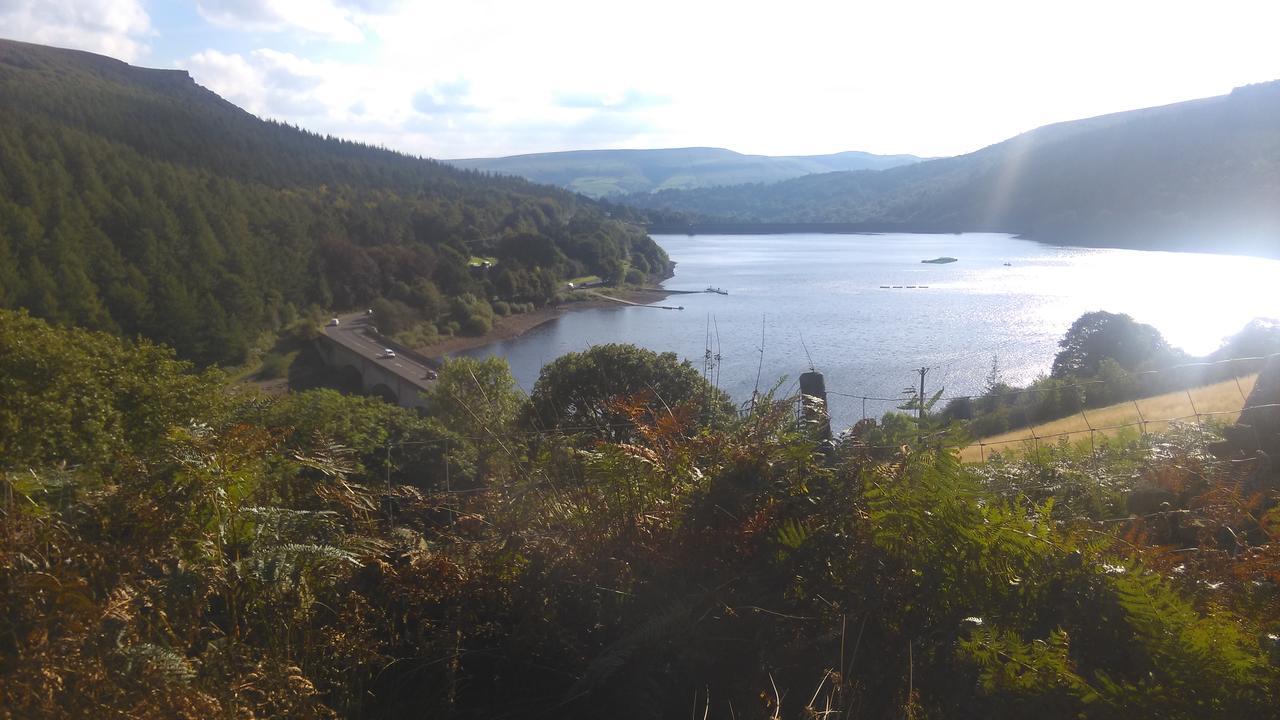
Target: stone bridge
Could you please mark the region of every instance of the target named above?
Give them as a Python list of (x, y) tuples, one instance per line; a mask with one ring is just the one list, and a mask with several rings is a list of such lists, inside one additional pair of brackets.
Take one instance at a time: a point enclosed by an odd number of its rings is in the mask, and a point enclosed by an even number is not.
[[(421, 393), (431, 387), (436, 376), (435, 369), (426, 358), (377, 334), (366, 315), (354, 314), (338, 318), (340, 324), (328, 326), (315, 342), (320, 355), (326, 365), (345, 375), (349, 386), (358, 387), (366, 394), (377, 396), (406, 408), (422, 409), (427, 405)], [(387, 349), (394, 350), (394, 358), (387, 355)]]

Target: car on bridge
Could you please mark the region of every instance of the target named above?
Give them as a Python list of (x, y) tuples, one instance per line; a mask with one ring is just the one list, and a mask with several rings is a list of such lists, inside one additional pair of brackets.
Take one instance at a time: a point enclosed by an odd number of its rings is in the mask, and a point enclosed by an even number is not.
[(391, 358), (395, 358), (396, 354), (394, 350), (390, 348), (385, 348), (377, 357), (387, 359)]

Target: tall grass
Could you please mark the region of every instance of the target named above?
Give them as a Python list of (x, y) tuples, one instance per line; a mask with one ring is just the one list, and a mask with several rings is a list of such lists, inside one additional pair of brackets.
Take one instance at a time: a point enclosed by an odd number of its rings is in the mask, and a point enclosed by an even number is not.
[(1090, 410), (1029, 428), (1023, 428), (982, 439), (983, 448), (976, 441), (961, 452), (962, 461), (968, 463), (980, 462), (994, 451), (1004, 454), (1020, 452), (1027, 443), (1053, 436), (1050, 441), (1056, 442), (1064, 434), (1072, 442), (1090, 439), (1090, 426), (1097, 430), (1099, 436), (1113, 437), (1121, 430), (1116, 426), (1132, 426), (1141, 431), (1141, 424), (1145, 419), (1147, 431), (1156, 432), (1167, 428), (1171, 419), (1182, 418), (1194, 422), (1197, 412), (1207, 421), (1211, 418), (1220, 422), (1234, 422), (1243, 406), (1245, 397), (1253, 388), (1257, 374), (1230, 380), (1188, 390), (1182, 390)]

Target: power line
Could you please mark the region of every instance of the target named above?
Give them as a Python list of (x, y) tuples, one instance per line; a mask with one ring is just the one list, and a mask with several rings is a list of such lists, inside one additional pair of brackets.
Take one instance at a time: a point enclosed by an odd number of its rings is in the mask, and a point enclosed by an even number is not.
[[(939, 401), (966, 400), (1020, 396), (1026, 394), (1056, 392), (1083, 387), (1108, 384), (1106, 380), (1081, 380), (1076, 382), (1048, 387), (1031, 387), (1003, 392), (962, 395), (945, 395), (940, 397)], [(1209, 367), (1239, 362), (1262, 362), (1280, 355), (1280, 353), (1265, 356), (1233, 358), (1216, 361), (1185, 363), (1161, 369), (1138, 371), (1121, 370), (1121, 374), (1129, 378), (1134, 379), (1163, 374), (1179, 370), (1201, 367)], [(890, 402), (901, 403), (905, 397), (884, 397), (837, 391), (828, 389), (828, 394), (865, 401)], [(921, 368), (927, 371), (935, 368)]]

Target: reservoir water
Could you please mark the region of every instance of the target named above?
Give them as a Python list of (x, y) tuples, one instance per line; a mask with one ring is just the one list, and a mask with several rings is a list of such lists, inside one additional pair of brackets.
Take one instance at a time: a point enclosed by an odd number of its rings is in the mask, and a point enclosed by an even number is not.
[[(1238, 256), (1050, 246), (1001, 234), (925, 235), (905, 234), (859, 235), (790, 234), (734, 236), (654, 236), (677, 264), (674, 276), (662, 285), (671, 290), (700, 290), (713, 285), (729, 292), (674, 295), (657, 305), (683, 305), (683, 311), (625, 307), (576, 311), (513, 339), (462, 354), (506, 357), (519, 384), (528, 391), (543, 365), (566, 353), (605, 343), (626, 342), (679, 355), (701, 370), (708, 339), (720, 356), (718, 384), (740, 402), (750, 398), (759, 370), (761, 390), (782, 380), (782, 391), (794, 391), (796, 378), (811, 365), (825, 374), (834, 425), (843, 429), (864, 415), (864, 402), (850, 395), (892, 399), (918, 380), (916, 369), (927, 366), (926, 392), (945, 387), (947, 395), (979, 393), (996, 357), (1005, 381), (1022, 385), (1049, 370), (1060, 338), (1080, 314), (1095, 310), (1126, 313), (1157, 328), (1171, 344), (1196, 355), (1209, 352), (1255, 317), (1280, 318), (1280, 261)], [(877, 417), (895, 404), (875, 399), (865, 403), (865, 414)], [(934, 265), (920, 261), (941, 256), (958, 258), (956, 263)]]

